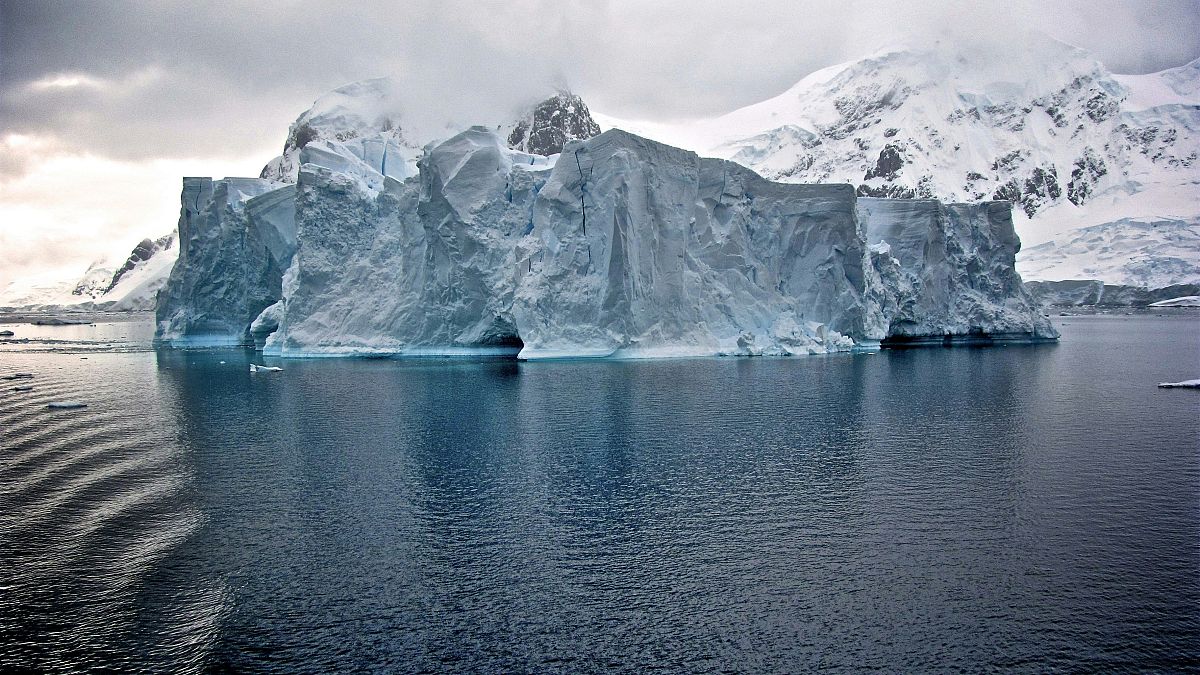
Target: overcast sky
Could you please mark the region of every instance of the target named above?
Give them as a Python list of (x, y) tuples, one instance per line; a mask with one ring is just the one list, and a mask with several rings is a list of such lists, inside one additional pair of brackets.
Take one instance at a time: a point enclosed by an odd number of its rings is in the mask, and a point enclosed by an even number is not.
[(72, 274), (100, 255), (129, 250), (138, 239), (169, 232), (177, 217), (181, 175), (254, 175), (281, 148), (289, 123), (319, 95), (349, 81), (384, 75), (398, 78), (406, 92), (406, 109), (425, 110), (432, 116), (469, 111), (487, 120), (557, 85), (568, 85), (596, 109), (617, 117), (666, 120), (724, 112), (777, 94), (815, 69), (862, 56), (884, 45), (936, 39), (1005, 41), (1033, 28), (1094, 52), (1113, 72), (1149, 72), (1186, 63), (1200, 55), (1200, 2), (1193, 0), (1116, 2), (1109, 0), (1059, 2), (1049, 11), (1040, 0), (1007, 0), (1000, 2), (747, 1), (616, 2), (559, 0), (352, 2), (291, 0), (283, 2), (0, 2), (0, 283), (41, 273)]

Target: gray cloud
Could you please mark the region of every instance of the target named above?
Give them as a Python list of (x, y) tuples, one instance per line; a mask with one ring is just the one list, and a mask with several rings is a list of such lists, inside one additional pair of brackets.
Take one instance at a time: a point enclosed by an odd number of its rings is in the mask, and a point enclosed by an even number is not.
[[(145, 2), (5, 2), (0, 5), (0, 114), (5, 131), (53, 137), (57, 145), (122, 159), (199, 156), (279, 146), (288, 123), (319, 94), (352, 80), (390, 74), (406, 89), (407, 108), (434, 119), (456, 114), (491, 120), (562, 81), (582, 93), (593, 107), (626, 117), (677, 118), (721, 112), (771, 96), (817, 68), (856, 57), (893, 39), (1005, 40), (1033, 27), (1090, 50), (1116, 72), (1146, 72), (1184, 63), (1200, 54), (1200, 7), (1192, 0), (1120, 3), (1112, 0), (1069, 1), (1048, 9), (1031, 0), (992, 3), (926, 2), (909, 4), (870, 2), (605, 2), (562, 0), (334, 4), (307, 0), (277, 3)], [(0, 165), (19, 168), (23, 163), (9, 157)]]

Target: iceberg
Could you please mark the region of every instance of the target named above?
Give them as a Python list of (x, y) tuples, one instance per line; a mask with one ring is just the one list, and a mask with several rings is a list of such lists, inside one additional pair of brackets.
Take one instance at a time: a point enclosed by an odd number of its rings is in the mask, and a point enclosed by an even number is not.
[(1200, 388), (1200, 379), (1192, 379), (1194, 380), (1189, 380), (1177, 382), (1164, 382), (1157, 385), (1160, 388)]
[(533, 204), (530, 234), (521, 240), (514, 265), (518, 290), (512, 310), (525, 358), (573, 356), (652, 356), (819, 353), (849, 349), (858, 340), (883, 338), (883, 318), (869, 297), (864, 271), (865, 245), (859, 233), (853, 187), (841, 185), (788, 185), (770, 182), (736, 163), (711, 159), (614, 129), (587, 141), (568, 144)]
[(851, 185), (786, 184), (769, 180), (732, 161), (709, 158), (616, 129), (595, 135), (576, 120), (549, 157), (528, 152), (529, 134), (506, 134), (503, 127), (474, 127), (423, 147), (412, 171), (390, 171), (326, 130), (305, 145), (291, 143), (275, 167), (296, 167), (255, 179), (185, 178), (179, 226), (179, 260), (157, 302), (157, 339), (170, 345), (252, 344), (267, 354), (288, 357), (375, 355), (546, 358), (820, 354), (926, 341), (1050, 340), (1058, 335), (1022, 283), (1014, 265), (1019, 246), (1008, 203), (946, 204), (933, 200), (860, 198)]
[(1012, 223), (1011, 206), (1006, 202), (984, 202), (976, 204), (944, 204), (936, 200), (859, 198), (858, 211), (869, 244), (874, 270), (880, 276), (881, 303), (888, 321), (886, 341), (893, 344), (959, 341), (1034, 340), (1056, 338), (1057, 333), (1016, 272), (1013, 261), (1021, 246)]
[(1200, 296), (1196, 295), (1185, 296), (1177, 297), (1152, 303), (1148, 306), (1157, 308), (1166, 307), (1200, 307)]
[(179, 257), (156, 301), (156, 337), (167, 344), (208, 346), (245, 344), (249, 338), (250, 326), (264, 309), (279, 300), (282, 271), (288, 266), (296, 245), (294, 222), (294, 186), (256, 178), (230, 178), (215, 181), (209, 178), (184, 178), (179, 225)]

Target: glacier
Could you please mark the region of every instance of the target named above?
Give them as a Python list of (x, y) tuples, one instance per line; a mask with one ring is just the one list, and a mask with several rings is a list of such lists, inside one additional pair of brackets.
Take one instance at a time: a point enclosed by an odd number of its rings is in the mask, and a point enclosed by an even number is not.
[[(493, 355), (523, 358), (816, 354), (878, 347), (891, 341), (978, 339), (1051, 340), (1058, 335), (1020, 282), (1013, 263), (1019, 246), (1008, 203), (943, 204), (934, 200), (870, 200), (858, 197), (853, 186), (773, 182), (730, 160), (708, 158), (620, 130), (564, 135), (548, 157), (508, 147), (511, 129), (478, 126), (424, 146), (410, 168), (390, 172), (368, 143), (348, 143), (322, 131), (273, 161), (259, 178), (185, 179), (179, 225), (179, 259), (157, 301), (157, 339), (167, 345), (255, 345), (268, 354), (289, 357), (376, 355)], [(374, 117), (344, 139), (399, 133), (392, 120)]]

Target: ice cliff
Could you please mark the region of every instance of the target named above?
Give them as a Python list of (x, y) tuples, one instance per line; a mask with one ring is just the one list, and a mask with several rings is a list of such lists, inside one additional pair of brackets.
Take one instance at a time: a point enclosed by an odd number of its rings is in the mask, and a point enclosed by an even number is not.
[(209, 178), (185, 178), (181, 198), (181, 213), (178, 225), (179, 257), (156, 301), (157, 338), (172, 344), (244, 344), (250, 341), (250, 326), (263, 310), (280, 299), (282, 273), (293, 257), (297, 244), (295, 225), (295, 187), (261, 179), (231, 178), (215, 181)]
[(976, 204), (944, 204), (935, 200), (859, 198), (858, 212), (870, 247), (874, 271), (879, 274), (881, 299), (888, 322), (887, 340), (895, 343), (922, 342), (958, 337), (990, 340), (1054, 335), (1053, 330), (1015, 271), (1014, 261), (1021, 244), (1013, 229), (1012, 212), (1009, 202), (984, 202)]
[(555, 158), (513, 150), (503, 129), (475, 127), (425, 147), (415, 161), (415, 175), (395, 175), (342, 141), (310, 141), (296, 148), (294, 185), (285, 171), (257, 179), (185, 179), (179, 228), (180, 258), (158, 302), (158, 337), (167, 344), (257, 344), (269, 353), (290, 356), (374, 354), (518, 354), (523, 358), (571, 356), (634, 356), (825, 353), (897, 339), (1000, 338), (1043, 339), (1057, 336), (1021, 284), (1013, 264), (1018, 245), (1007, 202), (943, 205), (933, 200), (862, 200), (850, 185), (803, 185), (772, 182), (731, 161), (710, 159), (618, 130), (567, 143)]

